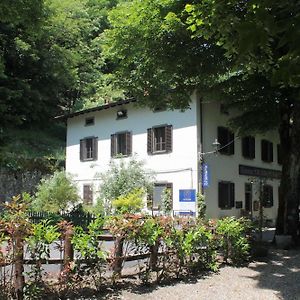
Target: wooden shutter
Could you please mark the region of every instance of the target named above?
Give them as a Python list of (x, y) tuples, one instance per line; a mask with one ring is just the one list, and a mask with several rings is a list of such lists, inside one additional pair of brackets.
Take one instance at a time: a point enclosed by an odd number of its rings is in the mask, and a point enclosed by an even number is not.
[(92, 186), (89, 184), (85, 184), (87, 185), (83, 185), (83, 199), (85, 204), (92, 204), (93, 200), (93, 195)]
[(277, 160), (278, 164), (280, 164), (281, 166), (282, 162), (282, 149), (280, 144), (277, 144)]
[(229, 183), (229, 198), (230, 206), (231, 208), (235, 206), (235, 188), (234, 183), (230, 182), (232, 183)]
[(111, 157), (117, 156), (116, 155), (116, 134), (112, 134), (111, 137)]
[(227, 143), (227, 129), (223, 127), (219, 127), (217, 128), (218, 132), (218, 140), (220, 144), (220, 148), (219, 152), (223, 154), (227, 154), (228, 152), (228, 147), (223, 148)]
[(266, 140), (262, 140), (261, 143), (261, 157), (262, 161), (268, 161), (267, 154), (267, 142)]
[(148, 154), (152, 154), (153, 152), (153, 130), (152, 128), (148, 128), (147, 131), (147, 152)]
[(82, 139), (80, 141), (80, 160), (83, 161), (84, 159), (84, 155), (85, 141), (86, 140)]
[(227, 189), (225, 183), (221, 182), (219, 182), (218, 185), (218, 204), (219, 208), (223, 209), (226, 208), (227, 205), (226, 204), (227, 201), (226, 200), (227, 196), (225, 196), (229, 193), (227, 193)]
[(269, 158), (270, 160), (268, 161), (273, 162), (273, 143), (271, 142), (269, 142), (269, 147), (268, 145), (269, 149), (268, 148), (269, 152)]
[(132, 133), (128, 131), (126, 133), (126, 155), (129, 156), (132, 154)]
[(242, 154), (245, 158), (254, 159), (255, 157), (255, 138), (251, 136), (247, 136), (242, 139)]
[(168, 125), (165, 127), (165, 131), (166, 145), (166, 152), (172, 152), (172, 125)]
[(96, 137), (94, 138), (93, 139), (93, 160), (97, 160), (98, 158), (98, 138)]
[(250, 158), (253, 159), (255, 158), (255, 137), (251, 137), (253, 136), (249, 137), (250, 140), (249, 141)]

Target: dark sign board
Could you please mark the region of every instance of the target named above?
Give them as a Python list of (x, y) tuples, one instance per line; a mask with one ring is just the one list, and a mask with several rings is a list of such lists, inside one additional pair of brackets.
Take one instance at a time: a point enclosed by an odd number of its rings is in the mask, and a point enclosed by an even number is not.
[(281, 171), (277, 170), (261, 168), (243, 165), (239, 165), (239, 174), (242, 175), (252, 176), (269, 178), (274, 179), (280, 179), (281, 177)]

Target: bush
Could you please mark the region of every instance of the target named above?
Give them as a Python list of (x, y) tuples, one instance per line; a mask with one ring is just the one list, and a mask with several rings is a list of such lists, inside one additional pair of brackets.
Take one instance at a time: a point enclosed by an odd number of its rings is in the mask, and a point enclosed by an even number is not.
[(250, 245), (247, 233), (248, 233), (251, 227), (249, 221), (243, 218), (237, 219), (234, 217), (227, 217), (218, 221), (217, 224), (216, 232), (219, 236), (219, 244), (222, 250), (224, 255), (224, 259), (226, 262), (230, 259), (234, 264), (239, 264), (243, 262), (249, 258)]
[(100, 196), (98, 201), (104, 208), (106, 213), (109, 213), (111, 210), (112, 201), (119, 198), (121, 196), (125, 196), (137, 189), (142, 189), (147, 192), (151, 192), (153, 188), (153, 174), (149, 171), (145, 170), (143, 162), (139, 161), (133, 158), (126, 162), (123, 158), (118, 162), (114, 161), (116, 160), (111, 161), (109, 170), (106, 172), (100, 175), (101, 182), (100, 187)]
[(140, 212), (143, 207), (143, 198), (145, 194), (144, 190), (142, 189), (136, 189), (126, 195), (122, 195), (120, 196), (116, 199), (112, 201), (112, 207), (115, 208), (117, 213), (135, 213)]
[(55, 213), (68, 210), (72, 208), (79, 200), (77, 188), (72, 181), (71, 176), (63, 171), (57, 171), (50, 177), (42, 179), (40, 183), (37, 188), (37, 192), (34, 199), (32, 203), (32, 209), (36, 211), (46, 211)]

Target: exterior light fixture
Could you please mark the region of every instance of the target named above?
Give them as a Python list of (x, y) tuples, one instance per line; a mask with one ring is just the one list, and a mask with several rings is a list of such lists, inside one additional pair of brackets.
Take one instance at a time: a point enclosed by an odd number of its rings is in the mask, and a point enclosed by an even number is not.
[(218, 142), (217, 137), (214, 142), (212, 144), (213, 148), (214, 146), (215, 152), (216, 154), (219, 150), (221, 144)]

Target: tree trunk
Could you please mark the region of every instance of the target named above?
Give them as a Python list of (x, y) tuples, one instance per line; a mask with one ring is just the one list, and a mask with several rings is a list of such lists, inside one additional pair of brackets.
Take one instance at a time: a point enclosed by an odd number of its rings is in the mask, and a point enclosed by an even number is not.
[(281, 201), (279, 204), (276, 234), (282, 234), (292, 235), (294, 241), (297, 241), (298, 235), (299, 213), (300, 183), (300, 152), (298, 148), (300, 145), (300, 103), (294, 103), (293, 110), (291, 117), (293, 123), (288, 128), (287, 123), (290, 122), (290, 119), (283, 120), (280, 130), (281, 143), (284, 155), (282, 172), (281, 189)]

